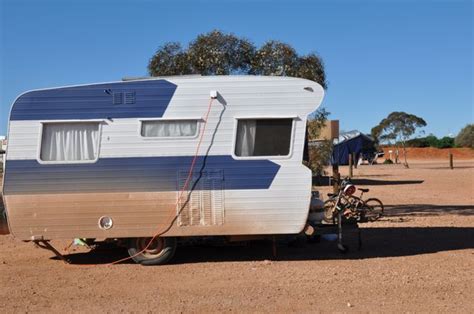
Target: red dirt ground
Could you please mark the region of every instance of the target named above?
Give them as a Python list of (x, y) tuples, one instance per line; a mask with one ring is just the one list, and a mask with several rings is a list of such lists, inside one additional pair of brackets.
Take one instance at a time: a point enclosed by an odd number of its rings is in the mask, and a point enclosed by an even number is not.
[[(470, 160), (474, 159), (474, 149), (468, 148), (450, 148), (442, 149), (431, 147), (420, 148), (412, 147), (407, 147), (407, 156), (408, 162), (411, 160), (446, 160), (449, 164), (449, 154), (452, 153), (453, 154), (454, 162), (457, 160)], [(393, 150), (392, 157), (393, 160), (395, 157), (395, 147), (382, 147), (385, 154), (385, 158), (389, 158), (389, 150)], [(403, 149), (399, 148), (399, 156), (400, 160), (403, 160)]]
[[(344, 256), (338, 253), (333, 242), (305, 243), (291, 247), (281, 241), (278, 246), (278, 256), (273, 259), (271, 242), (264, 242), (227, 246), (193, 246), (179, 247), (173, 263), (165, 266), (147, 267), (129, 263), (112, 266), (100, 266), (106, 262), (125, 256), (126, 252), (116, 249), (105, 249), (86, 254), (84, 248), (76, 249), (68, 257), (78, 264), (67, 265), (53, 258), (50, 252), (34, 248), (32, 244), (19, 241), (10, 236), (0, 236), (0, 306), (5, 313), (18, 312), (227, 312), (440, 312), (474, 313), (474, 208), (473, 193), (474, 161), (458, 161), (454, 170), (448, 169), (446, 162), (411, 162), (409, 170), (400, 165), (363, 165), (354, 170), (356, 186), (370, 188), (369, 196), (381, 198), (386, 205), (386, 216), (379, 221), (362, 225), (363, 248), (358, 252), (353, 237), (348, 241), (351, 251)], [(63, 248), (68, 242), (52, 241), (59, 248)], [(317, 187), (324, 196), (330, 187)], [(347, 167), (340, 167), (343, 174), (347, 172)], [(99, 266), (84, 266), (79, 263)]]

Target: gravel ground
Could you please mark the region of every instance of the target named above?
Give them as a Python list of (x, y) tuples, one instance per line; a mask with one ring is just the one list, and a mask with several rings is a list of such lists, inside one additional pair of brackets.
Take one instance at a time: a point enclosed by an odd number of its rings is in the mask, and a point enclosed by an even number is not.
[[(89, 312), (93, 311), (178, 312), (220, 312), (224, 311), (257, 312), (353, 312), (474, 312), (474, 204), (473, 199), (474, 161), (457, 162), (454, 170), (447, 169), (447, 162), (414, 161), (407, 170), (400, 165), (360, 166), (355, 172), (355, 184), (372, 189), (368, 195), (382, 199), (387, 206), (387, 216), (378, 222), (365, 224), (362, 230), (363, 248), (358, 252), (355, 239), (349, 239), (350, 252), (344, 256), (338, 253), (333, 242), (301, 243), (289, 246), (283, 241), (278, 243), (276, 259), (272, 254), (272, 243), (266, 241), (226, 246), (192, 246), (180, 247), (172, 265), (147, 267), (129, 263), (112, 266), (99, 265), (126, 255), (125, 250), (108, 248), (87, 253), (84, 249), (77, 249), (68, 256), (77, 264), (67, 265), (52, 257), (51, 252), (35, 248), (31, 243), (24, 243), (9, 236), (0, 236), (0, 306), (4, 312)], [(60, 249), (68, 243), (56, 241), (55, 245)], [(329, 187), (320, 187), (323, 193), (329, 192)]]

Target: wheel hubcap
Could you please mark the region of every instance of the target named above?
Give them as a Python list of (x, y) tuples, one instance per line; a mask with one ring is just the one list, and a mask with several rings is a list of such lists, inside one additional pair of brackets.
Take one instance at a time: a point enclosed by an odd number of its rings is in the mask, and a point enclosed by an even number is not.
[(162, 238), (157, 237), (152, 240), (152, 238), (141, 238), (137, 239), (137, 248), (139, 251), (143, 251), (142, 254), (143, 255), (150, 258), (159, 256), (163, 251), (164, 247), (164, 239)]

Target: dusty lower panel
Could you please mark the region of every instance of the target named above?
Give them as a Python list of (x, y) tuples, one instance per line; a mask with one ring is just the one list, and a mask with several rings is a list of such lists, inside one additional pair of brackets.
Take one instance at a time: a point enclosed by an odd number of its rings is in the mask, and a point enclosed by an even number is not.
[[(176, 219), (177, 210), (176, 201), (178, 192), (141, 192), (139, 193), (59, 194), (20, 195), (10, 195), (5, 197), (7, 206), (9, 222), (12, 233), (17, 237), (23, 240), (29, 240), (33, 237), (42, 237), (46, 239), (73, 238), (104, 238), (149, 236), (169, 230), (164, 235), (169, 236), (226, 235), (297, 233), (303, 228), (307, 213), (303, 208), (290, 212), (278, 209), (279, 201), (275, 200), (273, 204), (266, 202), (264, 207), (256, 201), (253, 209), (247, 204), (244, 209), (239, 208), (238, 203), (231, 202), (218, 210), (225, 212), (225, 218), (213, 220), (220, 223), (179, 226)], [(112, 218), (113, 226), (108, 230), (99, 229), (98, 221), (103, 215)], [(203, 219), (211, 219), (204, 214)]]

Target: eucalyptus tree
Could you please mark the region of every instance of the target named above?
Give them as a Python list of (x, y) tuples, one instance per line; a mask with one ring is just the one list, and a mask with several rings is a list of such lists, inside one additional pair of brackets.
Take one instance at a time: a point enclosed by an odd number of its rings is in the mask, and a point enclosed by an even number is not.
[(228, 34), (215, 30), (208, 33), (200, 34), (185, 47), (176, 42), (166, 43), (159, 47), (148, 63), (148, 71), (151, 76), (181, 75), (190, 74), (213, 75), (249, 74), (264, 75), (287, 76), (304, 78), (318, 82), (323, 88), (327, 88), (326, 78), (322, 59), (315, 52), (307, 55), (299, 55), (293, 47), (288, 44), (273, 40), (266, 41), (259, 49), (248, 39), (239, 37), (233, 34)]
[(406, 143), (415, 133), (417, 129), (426, 126), (427, 124), (424, 119), (415, 115), (402, 112), (392, 112), (376, 126), (371, 131), (372, 136), (376, 138), (380, 142), (390, 142), (394, 141), (398, 150), (398, 145), (401, 144), (403, 148), (404, 156), (404, 163), (405, 167), (408, 167), (406, 147)]

